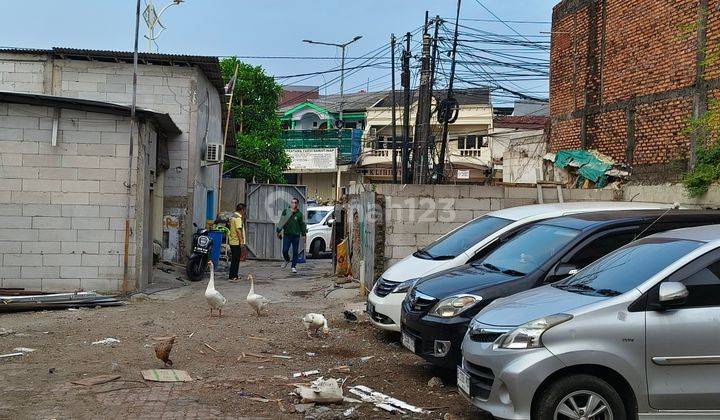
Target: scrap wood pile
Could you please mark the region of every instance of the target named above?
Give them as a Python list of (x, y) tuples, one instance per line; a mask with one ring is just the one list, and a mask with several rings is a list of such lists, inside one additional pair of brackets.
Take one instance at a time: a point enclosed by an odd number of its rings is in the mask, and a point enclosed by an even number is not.
[(553, 163), (554, 178), (558, 178), (565, 186), (577, 188), (604, 188), (610, 186), (618, 186), (630, 179), (630, 172), (625, 165), (616, 163), (611, 157), (602, 154), (596, 150), (562, 150), (555, 153), (548, 153), (544, 156), (544, 160)]
[(20, 288), (0, 288), (0, 312), (12, 312), (36, 310), (63, 309), (85, 307), (108, 306), (117, 306), (123, 303), (112, 296), (101, 295), (95, 292), (46, 293), (48, 292), (31, 291)]

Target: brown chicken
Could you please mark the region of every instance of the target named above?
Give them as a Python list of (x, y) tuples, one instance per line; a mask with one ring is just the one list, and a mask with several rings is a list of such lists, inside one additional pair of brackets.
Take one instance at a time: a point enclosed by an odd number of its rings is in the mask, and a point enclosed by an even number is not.
[(164, 362), (164, 367), (173, 367), (173, 362), (169, 358), (174, 342), (175, 344), (176, 337), (174, 336), (167, 339), (156, 344), (154, 349), (156, 357), (160, 360)]

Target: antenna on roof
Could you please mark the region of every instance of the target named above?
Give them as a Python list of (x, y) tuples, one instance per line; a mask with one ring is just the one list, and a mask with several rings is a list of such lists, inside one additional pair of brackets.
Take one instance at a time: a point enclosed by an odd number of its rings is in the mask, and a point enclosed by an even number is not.
[(648, 230), (662, 218), (672, 210), (676, 210), (680, 208), (680, 204), (674, 201), (673, 205), (660, 215), (651, 223), (643, 230), (636, 235), (632, 240), (636, 240)]
[[(179, 5), (185, 1), (183, 0), (174, 0), (163, 8), (157, 13), (152, 3), (152, 0), (146, 0), (146, 7), (142, 14), (147, 27), (147, 34), (143, 36), (148, 40), (148, 52), (152, 52), (152, 45), (166, 28), (160, 21), (161, 15), (171, 6)], [(156, 35), (154, 31), (155, 25), (159, 25), (161, 29)]]

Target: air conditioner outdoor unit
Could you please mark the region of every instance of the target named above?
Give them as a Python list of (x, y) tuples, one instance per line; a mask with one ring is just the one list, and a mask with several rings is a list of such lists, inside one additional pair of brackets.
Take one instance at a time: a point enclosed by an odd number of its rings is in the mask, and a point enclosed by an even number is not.
[(219, 143), (209, 143), (206, 148), (205, 161), (209, 163), (216, 163), (223, 162), (224, 158), (224, 145)]

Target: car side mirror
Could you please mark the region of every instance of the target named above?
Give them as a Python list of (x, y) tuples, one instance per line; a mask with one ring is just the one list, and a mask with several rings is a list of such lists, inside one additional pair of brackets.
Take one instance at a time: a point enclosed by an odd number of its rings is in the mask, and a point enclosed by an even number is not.
[(665, 282), (660, 284), (658, 296), (658, 300), (660, 308), (665, 309), (679, 306), (685, 303), (690, 293), (684, 284), (677, 282)]
[(326, 225), (330, 227), (332, 227), (335, 222), (335, 219), (331, 218), (326, 221)]

